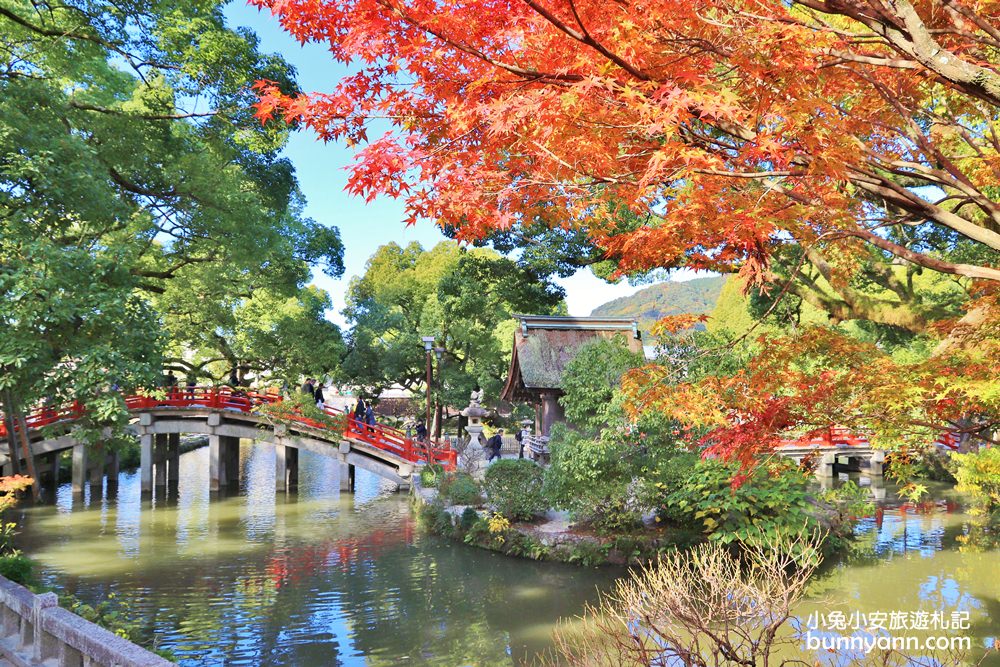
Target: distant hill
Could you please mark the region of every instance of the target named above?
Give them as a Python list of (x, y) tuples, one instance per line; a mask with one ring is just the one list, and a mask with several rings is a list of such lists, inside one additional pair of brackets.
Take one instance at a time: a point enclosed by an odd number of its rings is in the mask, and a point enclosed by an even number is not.
[(655, 284), (627, 297), (622, 297), (603, 304), (592, 311), (591, 316), (616, 317), (629, 317), (638, 320), (640, 329), (645, 336), (649, 336), (650, 327), (658, 320), (665, 316), (684, 313), (710, 313), (715, 307), (727, 277), (719, 277), (700, 278), (683, 282), (667, 282)]

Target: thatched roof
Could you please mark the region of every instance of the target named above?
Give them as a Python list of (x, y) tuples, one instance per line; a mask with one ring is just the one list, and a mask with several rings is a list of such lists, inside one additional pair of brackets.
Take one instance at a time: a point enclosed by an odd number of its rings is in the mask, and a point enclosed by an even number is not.
[(598, 338), (610, 339), (622, 335), (631, 351), (642, 353), (642, 343), (635, 319), (625, 318), (528, 316), (518, 314), (519, 328), (515, 331), (512, 356), (507, 381), (500, 397), (508, 401), (537, 401), (541, 392), (561, 392), (562, 376), (566, 366), (575, 355), (581, 346)]

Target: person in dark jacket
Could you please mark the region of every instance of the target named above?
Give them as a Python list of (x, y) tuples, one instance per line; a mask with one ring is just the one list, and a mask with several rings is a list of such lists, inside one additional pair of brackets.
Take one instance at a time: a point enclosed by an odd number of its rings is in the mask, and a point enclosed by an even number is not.
[(427, 439), (428, 432), (426, 426), (422, 421), (418, 421), (415, 429), (416, 433), (416, 437), (418, 441), (423, 442)]
[(373, 433), (376, 422), (375, 415), (374, 411), (371, 405), (367, 405), (365, 415), (365, 422), (368, 426), (369, 433)]
[(487, 441), (487, 448), (491, 451), (487, 463), (492, 462), (493, 458), (500, 459), (501, 455), (503, 429), (498, 429), (496, 433)]
[(356, 422), (361, 423), (365, 423), (366, 411), (366, 405), (363, 399), (359, 398), (355, 406), (353, 413), (353, 417)]
[(311, 378), (307, 378), (301, 389), (301, 393), (308, 395), (315, 402), (315, 397), (314, 380)]
[(323, 384), (319, 382), (316, 386), (314, 393), (314, 399), (315, 399), (317, 408), (324, 409), (325, 405), (325, 398), (323, 390)]

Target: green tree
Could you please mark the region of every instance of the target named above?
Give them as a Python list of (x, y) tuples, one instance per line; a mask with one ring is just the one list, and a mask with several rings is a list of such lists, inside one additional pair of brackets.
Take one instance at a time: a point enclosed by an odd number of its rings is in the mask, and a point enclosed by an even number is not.
[[(222, 380), (235, 367), (243, 379), (250, 372), (256, 376), (294, 380), (303, 375), (326, 376), (338, 370), (345, 350), (340, 328), (324, 316), (332, 304), (326, 291), (310, 285), (294, 291), (264, 287), (254, 290), (249, 298), (234, 298), (222, 304), (196, 304), (199, 292), (176, 290), (174, 300), (163, 303), (167, 329), (171, 338), (165, 365), (193, 379)], [(178, 307), (180, 296), (192, 307), (186, 314)]]
[(566, 417), (577, 428), (594, 436), (611, 424), (623, 425), (625, 414), (620, 404), (616, 399), (616, 394), (621, 384), (621, 378), (628, 371), (644, 364), (643, 355), (630, 351), (620, 336), (612, 340), (599, 339), (580, 348), (565, 369), (562, 381), (564, 396), (560, 398)]
[(153, 383), (159, 375), (165, 331), (176, 348), (200, 347), (199, 333), (224, 327), (264, 287), (278, 299), (299, 298), (311, 265), (337, 276), (343, 271), (339, 232), (302, 216), (302, 202), (291, 164), (278, 156), (289, 129), (278, 123), (260, 124), (251, 117), (252, 82), (264, 77), (294, 91), (293, 70), (278, 57), (260, 54), (254, 34), (226, 27), (221, 1), (141, 0), (129, 4), (77, 0), (36, 3), (19, 0), (0, 0), (0, 328), (0, 386), (4, 412), (15, 415), (40, 401), (82, 400), (95, 427), (120, 423), (123, 405), (107, 388), (114, 383), (128, 388)]
[(643, 355), (631, 352), (620, 337), (612, 339), (598, 339), (581, 347), (565, 369), (561, 385), (565, 394), (560, 400), (570, 425), (554, 428), (550, 441), (551, 463), (545, 474), (545, 491), (548, 498), (558, 507), (571, 511), (578, 519), (590, 521), (599, 529), (611, 532), (631, 529), (639, 524), (644, 509), (642, 495), (643, 481), (649, 473), (677, 451), (677, 425), (654, 412), (646, 412), (633, 419), (624, 409), (621, 381), (624, 374), (644, 364)]
[(433, 335), (444, 351), (440, 368), (441, 387), (438, 404), (464, 405), (471, 390), (478, 384), (489, 398), (497, 396), (508, 367), (515, 313), (554, 313), (562, 306), (563, 290), (536, 273), (488, 249), (464, 249), (453, 242), (443, 242), (428, 251), (415, 242), (404, 248), (393, 242), (380, 247), (369, 260), (364, 275), (351, 281), (345, 313), (351, 324), (344, 374), (371, 395), (396, 383), (415, 392), (425, 384), (425, 352), (420, 337)]

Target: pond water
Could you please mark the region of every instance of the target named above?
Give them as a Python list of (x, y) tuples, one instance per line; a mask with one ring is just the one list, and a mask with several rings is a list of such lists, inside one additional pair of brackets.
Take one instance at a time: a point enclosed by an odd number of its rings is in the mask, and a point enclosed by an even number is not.
[[(1000, 553), (998, 536), (985, 529), (981, 519), (963, 513), (964, 498), (944, 485), (930, 484), (932, 500), (917, 505), (900, 502), (891, 487), (874, 517), (861, 520), (856, 528), (857, 540), (847, 555), (823, 568), (810, 585), (807, 598), (797, 611), (807, 630), (810, 624), (829, 635), (871, 637), (874, 633), (863, 630), (881, 623), (888, 634), (912, 643), (909, 655), (927, 655), (924, 643), (941, 641), (952, 637), (968, 639), (968, 659), (975, 662), (988, 652), (984, 665), (1000, 666), (1000, 654), (988, 651), (1000, 638)], [(949, 651), (943, 648), (932, 655), (945, 658)], [(842, 662), (852, 655), (846, 649), (838, 659)]]
[(555, 621), (578, 614), (614, 578), (616, 572), (517, 560), (421, 534), (413, 525), (408, 498), (359, 468), (356, 494), (340, 494), (337, 465), (332, 459), (301, 452), (299, 494), (275, 494), (273, 448), (264, 444), (244, 444), (241, 449), (242, 494), (209, 500), (207, 447), (182, 454), (176, 497), (141, 500), (138, 473), (121, 473), (117, 496), (74, 499), (68, 484), (59, 489), (54, 504), (20, 508), (18, 545), (41, 565), (43, 581), (96, 603), (113, 591), (162, 648), (170, 650), (181, 665), (375, 666), (380, 665), (512, 665), (547, 648)]
[[(241, 451), (242, 493), (209, 500), (207, 447), (181, 455), (180, 486), (171, 498), (141, 499), (137, 472), (121, 474), (117, 494), (88, 493), (75, 501), (68, 485), (59, 488), (54, 503), (15, 509), (21, 529), (17, 544), (40, 565), (42, 581), (96, 603), (113, 592), (159, 647), (170, 650), (181, 665), (375, 666), (380, 665), (490, 666), (519, 664), (551, 646), (551, 632), (560, 618), (572, 618), (624, 573), (620, 570), (581, 568), (509, 558), (421, 534), (414, 526), (407, 500), (376, 477), (358, 470), (356, 494), (340, 494), (335, 461), (302, 452), (299, 494), (274, 494), (274, 449), (264, 443), (244, 444)], [(982, 547), (973, 524), (945, 493), (945, 500), (919, 510), (889, 506), (875, 519), (862, 521), (856, 556), (825, 568), (798, 613), (804, 618), (817, 612), (968, 611), (973, 646), (989, 645), (1000, 632), (1000, 552)]]

